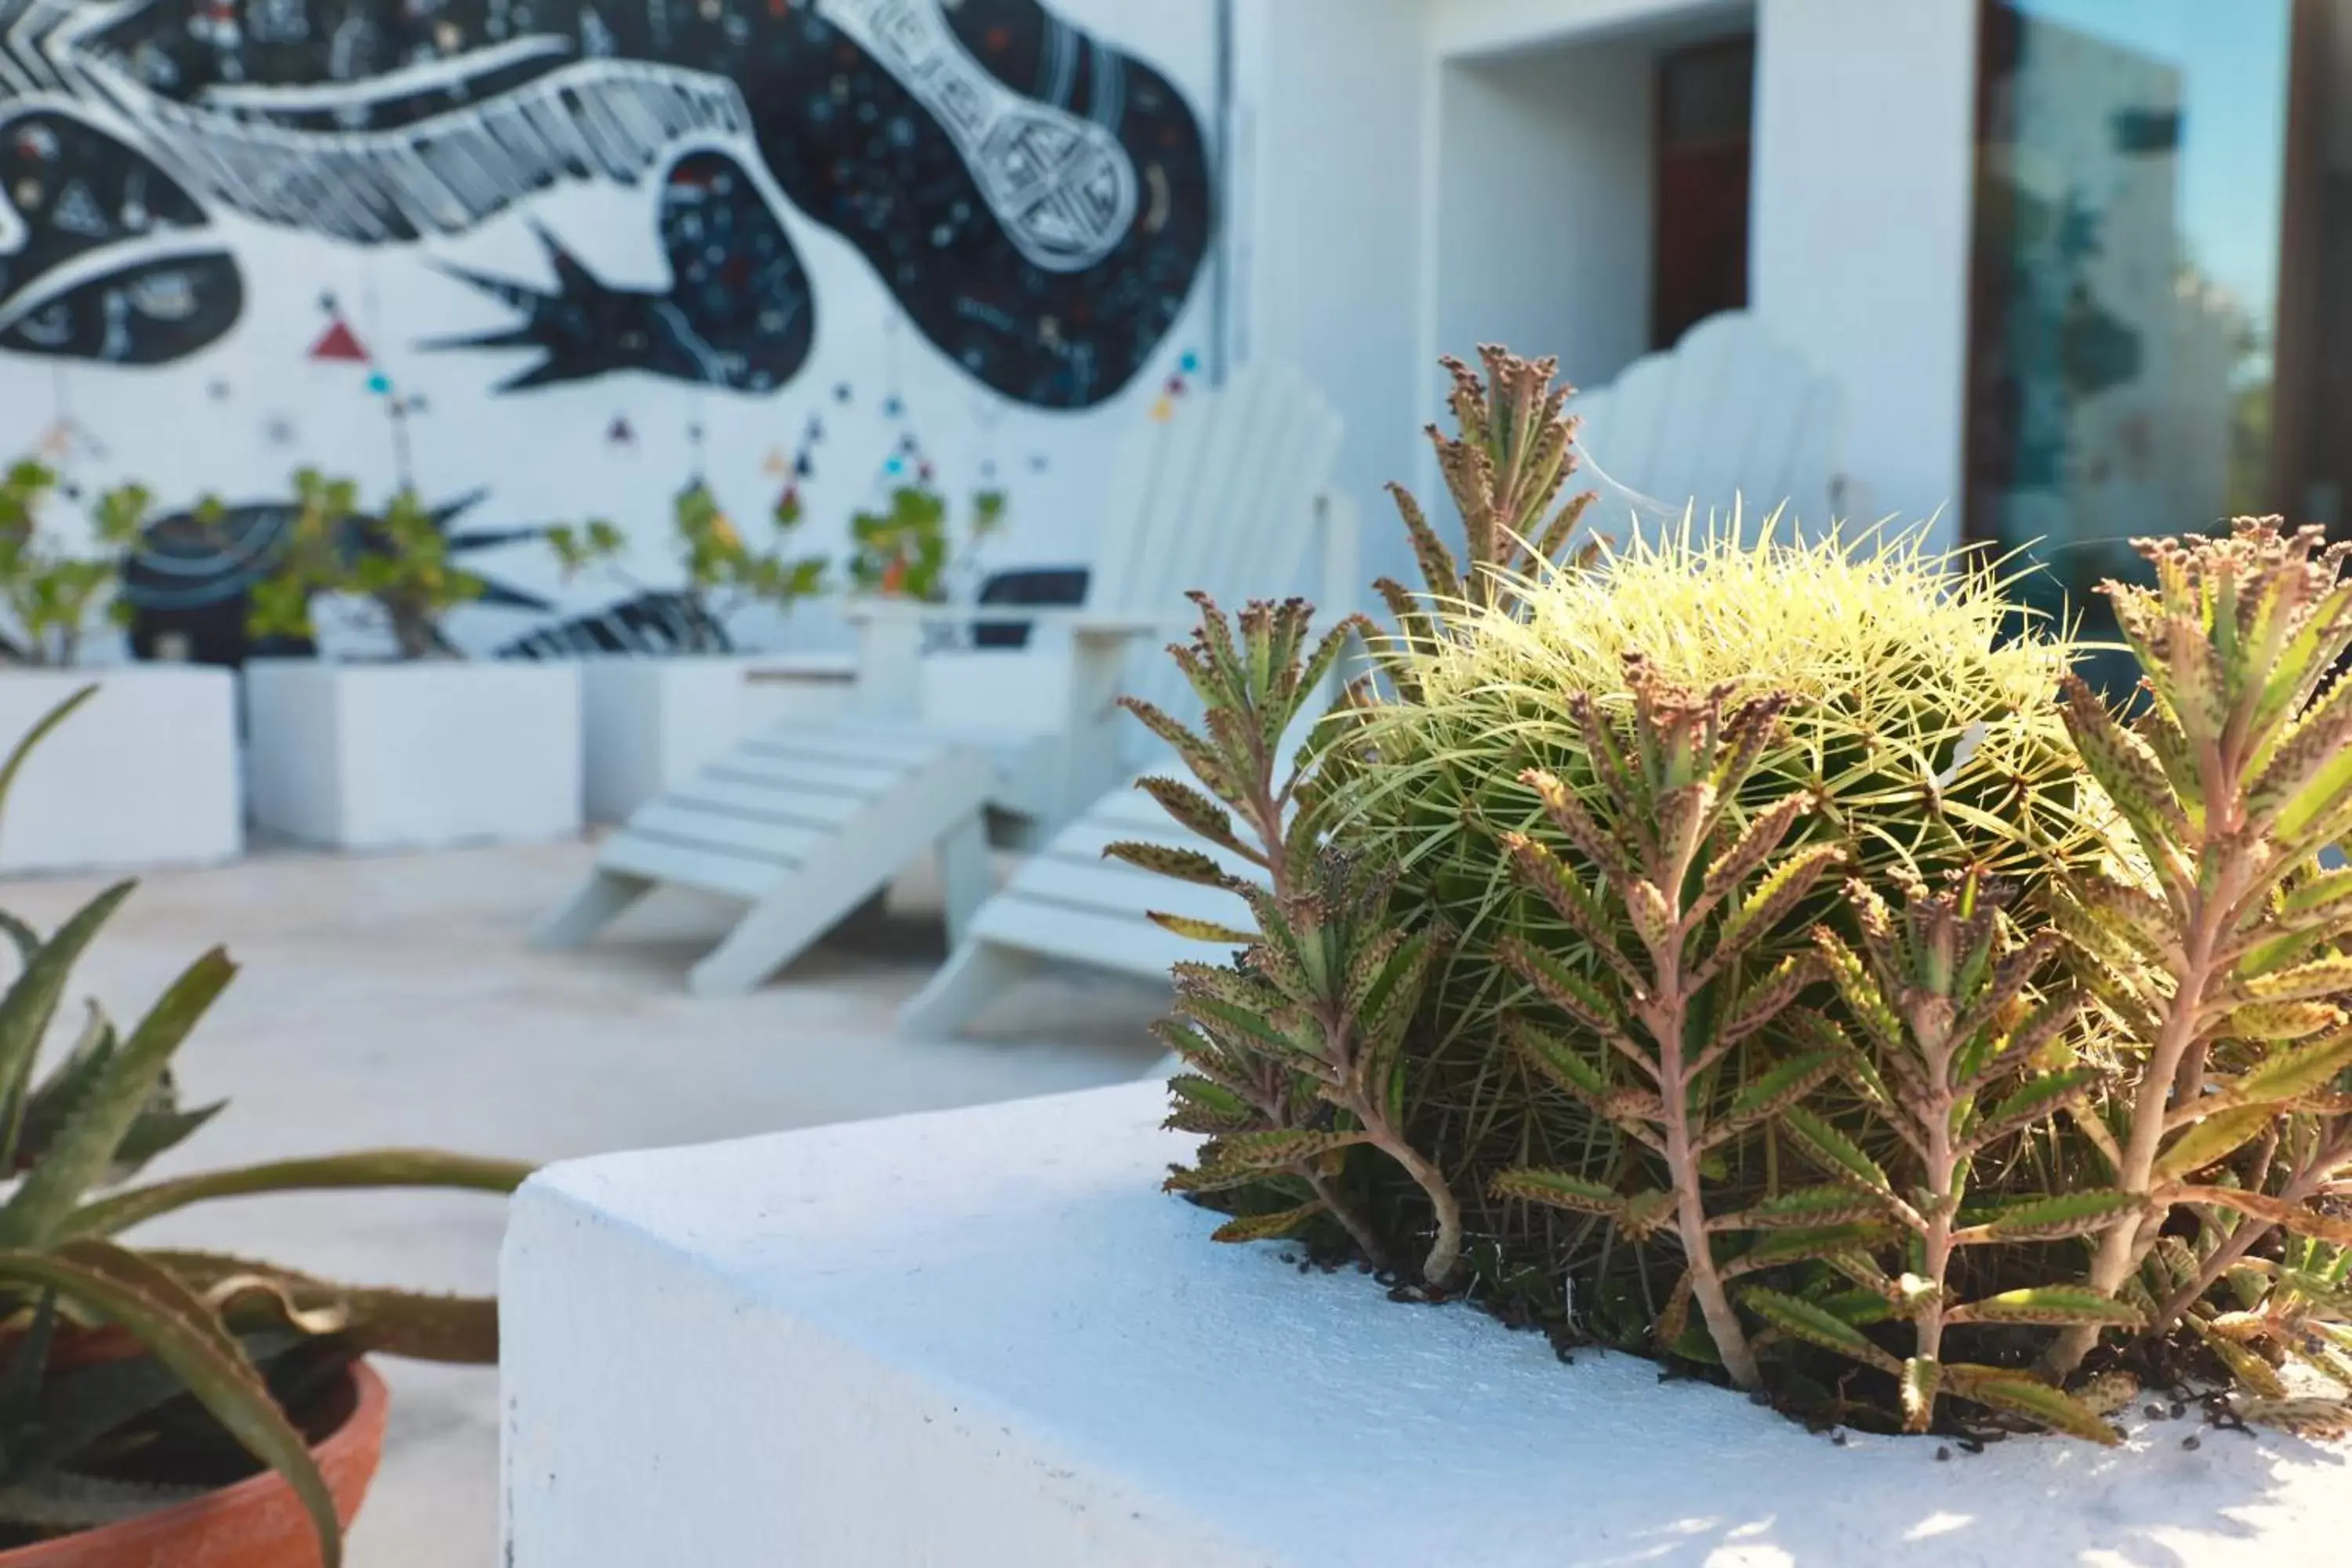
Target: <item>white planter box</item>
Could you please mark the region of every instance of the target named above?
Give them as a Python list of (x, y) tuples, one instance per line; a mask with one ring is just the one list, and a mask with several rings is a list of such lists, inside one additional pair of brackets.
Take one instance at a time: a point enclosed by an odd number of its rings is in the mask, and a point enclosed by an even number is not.
[(1662, 1383), (1646, 1361), (1590, 1352), (1563, 1367), (1540, 1336), (1513, 1333), (1471, 1309), (1395, 1305), (1360, 1274), (1299, 1276), (1274, 1244), (1224, 1248), (1206, 1240), (1218, 1217), (1155, 1190), (1189, 1142), (1158, 1131), (1165, 1091), (1151, 1085), (558, 1166), (532, 1180), (515, 1202), (502, 1267), (506, 1524), (512, 1568), (636, 1568), (647, 1563), (842, 1564), (844, 1568), (1234, 1568), (1284, 1565), (1697, 1563), (1949, 1566), (2160, 1561), (2214, 1565), (2337, 1562), (2352, 1524), (2347, 1452), (2280, 1436), (2200, 1431), (2198, 1423), (2128, 1417), (2129, 1445), (2113, 1453), (2062, 1438), (2017, 1438), (1939, 1464), (1935, 1441), (1854, 1436), (1842, 1447), (1716, 1387)]
[(510, 661), (339, 664), (306, 659), (254, 660), (245, 671), (251, 807), (256, 825), (307, 843), (352, 849), (438, 847), (463, 843), (555, 838), (577, 833), (582, 826), (582, 722), (577, 665)]
[(235, 676), (226, 669), (180, 665), (142, 665), (85, 670), (0, 672), (0, 754), (74, 690), (95, 682), (100, 691), (40, 744), (19, 774), (0, 814), (0, 872), (210, 863), (234, 858), (243, 848), (243, 814), (238, 786)]
[(586, 814), (591, 821), (617, 822), (719, 756), (746, 733), (788, 720), (823, 720), (846, 709), (855, 668), (849, 658), (766, 656), (635, 658), (618, 656), (581, 660)]

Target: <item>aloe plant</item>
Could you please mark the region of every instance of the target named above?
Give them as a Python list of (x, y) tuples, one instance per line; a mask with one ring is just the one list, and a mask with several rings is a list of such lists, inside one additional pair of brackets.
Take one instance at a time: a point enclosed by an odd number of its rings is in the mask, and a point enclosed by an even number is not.
[[(0, 1339), (8, 1342), (7, 1371), (0, 1375), (0, 1516), (52, 1530), (88, 1527), (154, 1504), (157, 1496), (78, 1466), (173, 1394), (193, 1394), (237, 1443), (287, 1479), (317, 1527), (328, 1568), (340, 1559), (340, 1531), (331, 1497), (300, 1435), (277, 1404), (254, 1358), (257, 1344), (280, 1356), (299, 1344), (330, 1339), (350, 1349), (467, 1362), (496, 1361), (495, 1303), (332, 1286), (274, 1266), (199, 1253), (151, 1251), (122, 1241), (121, 1233), (142, 1222), (209, 1198), (320, 1188), (417, 1186), (509, 1192), (529, 1173), (522, 1164), (420, 1151), (362, 1152), (220, 1171), (135, 1186), (126, 1184), (150, 1159), (196, 1132), (218, 1108), (182, 1109), (170, 1070), (174, 1054), (236, 972), (219, 948), (191, 963), (128, 1033), (119, 1033), (95, 1007), (75, 1049), (46, 1079), (35, 1079), (36, 1053), (62, 1002), (75, 964), (134, 889), (128, 881), (108, 888), (47, 937), (10, 916), (4, 922), (23, 966), (0, 1000), (0, 1167), (21, 1174), (0, 1210)], [(109, 1326), (144, 1350), (141, 1365), (102, 1377), (79, 1371), (70, 1349)], [(18, 742), (0, 771), (0, 801), (32, 748), (93, 693), (91, 687), (68, 699)]]
[[(2139, 542), (2157, 576), (2153, 588), (2106, 585), (2120, 627), (2142, 670), (2147, 710), (2126, 726), (2077, 678), (2065, 684), (2065, 716), (2084, 764), (2115, 803), (2141, 863), (2071, 878), (2064, 907), (2069, 935), (2101, 1001), (2141, 1054), (2135, 1088), (2097, 1131), (2118, 1189), (2137, 1202), (2136, 1214), (2103, 1235), (2086, 1282), (2109, 1296), (2137, 1274), (2177, 1212), (2189, 1209), (2205, 1232), (2227, 1231), (2158, 1307), (2148, 1328), (2160, 1333), (2274, 1228), (2328, 1242), (2352, 1242), (2352, 1225), (2325, 1204), (2352, 1178), (2352, 1098), (2341, 1090), (2352, 1047), (2352, 960), (2338, 944), (2352, 930), (2352, 871), (2315, 872), (2318, 854), (2352, 829), (2352, 684), (2334, 674), (2352, 641), (2352, 584), (2343, 574), (2350, 547), (2326, 545), (2316, 528), (2287, 532), (2271, 520), (2239, 520), (2227, 538)], [(2053, 1345), (2050, 1370), (2070, 1372), (2095, 1342), (2096, 1329), (2082, 1325)]]

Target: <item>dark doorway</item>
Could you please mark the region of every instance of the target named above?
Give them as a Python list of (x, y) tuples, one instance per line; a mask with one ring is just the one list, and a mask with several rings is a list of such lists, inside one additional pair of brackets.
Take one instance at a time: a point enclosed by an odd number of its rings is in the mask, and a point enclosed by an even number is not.
[(1654, 276), (1651, 337), (1652, 349), (1668, 349), (1694, 324), (1715, 313), (1746, 307), (1748, 296), (1755, 39), (1748, 35), (1672, 50), (1659, 57)]

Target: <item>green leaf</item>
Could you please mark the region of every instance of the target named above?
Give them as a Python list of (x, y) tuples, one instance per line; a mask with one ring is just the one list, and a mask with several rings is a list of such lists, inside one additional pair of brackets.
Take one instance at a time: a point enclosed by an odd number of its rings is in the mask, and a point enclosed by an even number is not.
[(168, 1068), (173, 1054), (236, 972), (224, 952), (216, 947), (193, 963), (159, 1000), (107, 1063), (101, 1079), (92, 1086), (56, 1140), (0, 1212), (0, 1248), (46, 1245), (58, 1234), (83, 1196), (103, 1174)]
[(2352, 1031), (2333, 1037), (2271, 1053), (2265, 1059), (2229, 1086), (2230, 1098), (2240, 1102), (2278, 1103), (2295, 1100), (2325, 1087), (2352, 1062)]
[(141, 1253), (204, 1296), (234, 1327), (260, 1333), (284, 1329), (308, 1336), (331, 1331), (358, 1352), (448, 1364), (495, 1365), (499, 1350), (498, 1304), (493, 1299), (433, 1294), (335, 1283), (275, 1265), (224, 1254), (169, 1250)]
[(2239, 994), (2251, 1001), (2270, 1003), (2330, 999), (2352, 991), (2352, 955), (2336, 955), (2244, 980), (2236, 988)]
[(1622, 1213), (1623, 1197), (1608, 1184), (1563, 1172), (1524, 1168), (1503, 1171), (1490, 1181), (1489, 1193), (1496, 1198), (1514, 1198), (1564, 1210), (1612, 1216)]
[(1740, 1213), (1717, 1217), (1709, 1223), (1710, 1230), (1778, 1230), (1874, 1223), (1884, 1219), (1887, 1211), (1883, 1198), (1842, 1183), (1797, 1189), (1773, 1196)]
[(2013, 1371), (1961, 1363), (1946, 1364), (1943, 1378), (1944, 1391), (1995, 1409), (2039, 1421), (2057, 1431), (2110, 1447), (2121, 1442), (2120, 1435), (2095, 1411), (2058, 1389)]
[(2138, 1194), (2112, 1190), (2089, 1190), (2032, 1201), (2005, 1210), (1990, 1222), (1957, 1232), (1954, 1239), (1968, 1245), (1990, 1241), (2046, 1241), (2092, 1234), (2146, 1212), (2146, 1202)]
[(1229, 812), (1198, 790), (1175, 779), (1154, 775), (1137, 780), (1136, 787), (1152, 796), (1175, 822), (1205, 839), (1237, 852), (1244, 852)]
[(4, 763), (0, 763), (0, 812), (5, 812), (5, 801), (23, 765), (42, 741), (83, 705), (96, 696), (100, 689), (97, 683), (80, 687), (53, 707), (16, 742)]
[(1161, 844), (1134, 841), (1119, 841), (1108, 845), (1102, 852), (1105, 858), (1121, 860), (1145, 870), (1179, 880), (1231, 891), (1243, 885), (1211, 857), (1202, 852)]
[(1506, 1037), (1526, 1061), (1545, 1077), (1568, 1092), (1590, 1103), (1597, 1101), (1610, 1092), (1611, 1086), (1604, 1072), (1591, 1065), (1577, 1048), (1560, 1036), (1515, 1019), (1506, 1026)]
[(1810, 1158), (1827, 1173), (1843, 1180), (1851, 1180), (1874, 1192), (1892, 1193), (1892, 1184), (1884, 1172), (1862, 1149), (1828, 1122), (1800, 1106), (1790, 1106), (1781, 1114), (1780, 1126)]
[(1153, 923), (1185, 940), (1238, 947), (1246, 947), (1259, 941), (1258, 933), (1203, 920), (1153, 910), (1147, 912), (1147, 918)]
[(1239, 1217), (1231, 1220), (1212, 1233), (1212, 1241), (1234, 1244), (1277, 1238), (1294, 1234), (1299, 1227), (1325, 1211), (1326, 1205), (1318, 1199), (1293, 1208), (1270, 1214)]
[(527, 1163), (433, 1151), (387, 1149), (282, 1161), (211, 1172), (130, 1189), (88, 1204), (73, 1213), (61, 1230), (67, 1236), (105, 1236), (194, 1204), (224, 1198), (309, 1191), (378, 1189), (432, 1189), (509, 1194), (535, 1169)]
[(2151, 1174), (2159, 1183), (2179, 1179), (2214, 1163), (2260, 1135), (2278, 1119), (2277, 1108), (2271, 1104), (2252, 1104), (2220, 1110), (2188, 1128), (2158, 1156)]
[(1801, 1100), (1837, 1074), (1844, 1060), (1839, 1054), (1823, 1049), (1794, 1056), (1755, 1079), (1733, 1100), (1725, 1112), (1725, 1121), (1731, 1128), (1744, 1128), (1772, 1118)]
[(53, 1289), (125, 1330), (177, 1373), (188, 1390), (244, 1447), (288, 1480), (317, 1531), (325, 1568), (340, 1568), (341, 1529), (332, 1497), (302, 1437), (280, 1410), (241, 1347), (223, 1330), (202, 1301), (164, 1270), (110, 1243), (80, 1240), (49, 1252), (0, 1251), (0, 1279)]
[(1714, 949), (1695, 977), (1704, 981), (1758, 941), (1772, 933), (1823, 875), (1842, 863), (1845, 854), (1841, 847), (1825, 842), (1797, 850), (1769, 873), (1753, 892), (1723, 921)]
[(97, 931), (135, 889), (136, 883), (126, 880), (107, 889), (64, 923), (37, 953), (0, 1001), (0, 1094), (21, 1094), (29, 1079), (38, 1048), (50, 1026), (70, 973)]
[(1865, 1258), (1872, 1249), (1885, 1244), (1895, 1233), (1889, 1225), (1874, 1223), (1830, 1226), (1814, 1228), (1772, 1230), (1760, 1233), (1758, 1241), (1725, 1269), (1727, 1277), (1736, 1277), (1801, 1261), (1830, 1260), (1834, 1266), (1843, 1260)]
[(1900, 1374), (1901, 1364), (1853, 1326), (1809, 1301), (1774, 1290), (1754, 1287), (1741, 1293), (1741, 1305), (1788, 1335), (1895, 1374)]
[(2043, 1121), (2067, 1107), (2079, 1102), (2106, 1076), (2103, 1068), (2084, 1067), (2032, 1079), (1987, 1113), (1971, 1131), (1967, 1143), (1970, 1150), (1980, 1149), (2003, 1137)]
[(2104, 1327), (2138, 1330), (2146, 1321), (2140, 1310), (2084, 1287), (2047, 1286), (2010, 1290), (1967, 1305), (1956, 1310), (1949, 1321), (1958, 1322)]
[(1510, 935), (1496, 942), (1496, 955), (1558, 1008), (1586, 1027), (1605, 1034), (1622, 1030), (1615, 1005), (1596, 986), (1528, 942)]
[(1218, 1140), (1213, 1147), (1213, 1163), (1222, 1169), (1276, 1172), (1329, 1152), (1360, 1144), (1367, 1140), (1361, 1132), (1322, 1131), (1300, 1129), (1281, 1129), (1266, 1131), (1238, 1134)]

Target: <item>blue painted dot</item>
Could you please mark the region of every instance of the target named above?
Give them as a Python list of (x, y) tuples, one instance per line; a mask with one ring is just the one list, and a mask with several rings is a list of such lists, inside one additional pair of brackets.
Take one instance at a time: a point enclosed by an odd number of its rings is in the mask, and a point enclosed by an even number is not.
[(893, 477), (900, 476), (905, 470), (905, 462), (903, 458), (895, 455), (887, 460), (885, 466), (885, 472)]
[(1194, 352), (1187, 351), (1180, 357), (1180, 369), (1187, 375), (1198, 373), (1200, 363), (1199, 356)]
[(382, 372), (371, 374), (366, 384), (368, 390), (376, 395), (388, 395), (392, 389), (391, 380)]

